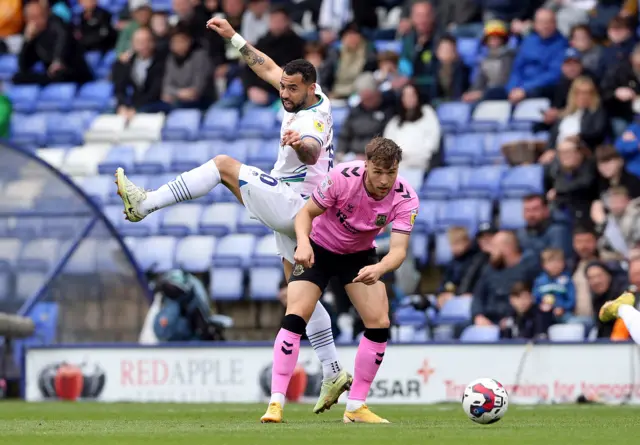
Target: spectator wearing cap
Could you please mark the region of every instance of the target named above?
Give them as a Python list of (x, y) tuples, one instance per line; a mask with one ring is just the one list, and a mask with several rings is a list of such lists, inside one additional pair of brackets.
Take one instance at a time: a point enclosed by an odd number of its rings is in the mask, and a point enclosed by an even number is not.
[(361, 28), (353, 21), (340, 32), (341, 48), (330, 51), (325, 63), (325, 76), (322, 86), (328, 90), (331, 99), (346, 99), (354, 93), (354, 83), (357, 77), (365, 71), (372, 72), (376, 70), (377, 62), (375, 50), (372, 44), (363, 37)]
[(640, 177), (640, 122), (636, 121), (629, 126), (622, 135), (617, 140), (615, 144), (616, 148), (624, 159), (628, 171), (637, 177)]
[(561, 77), (561, 67), (564, 60), (564, 52), (567, 46), (567, 40), (558, 32), (554, 13), (547, 9), (539, 9), (536, 13), (534, 23), (534, 32), (525, 37), (518, 51), (506, 89), (510, 102), (517, 103), (528, 97), (552, 97), (554, 86)]
[(503, 21), (493, 20), (486, 23), (484, 28), (483, 43), (487, 49), (487, 54), (480, 62), (478, 71), (470, 90), (463, 94), (462, 100), (466, 102), (475, 102), (483, 98), (488, 99), (495, 95), (492, 90), (497, 90), (498, 97), (504, 97), (504, 88), (508, 81), (515, 56), (514, 50), (508, 47), (507, 43), (509, 35), (506, 26)]
[(573, 264), (573, 273), (572, 278), (576, 291), (576, 304), (574, 312), (577, 321), (589, 325), (593, 324), (593, 315), (594, 315), (589, 285), (585, 273), (587, 264), (599, 258), (599, 254), (597, 246), (597, 235), (593, 227), (586, 225), (579, 225), (574, 228), (572, 238), (573, 249), (575, 253)]
[(556, 149), (557, 155), (555, 160), (545, 168), (545, 188), (547, 192), (547, 199), (552, 202), (555, 209), (566, 217), (573, 223), (590, 222), (590, 208), (592, 203), (597, 197), (597, 186), (595, 162), (587, 156), (590, 152), (576, 135), (562, 141)]
[(396, 115), (385, 126), (383, 135), (399, 144), (403, 150), (403, 168), (416, 168), (426, 172), (435, 161), (440, 146), (441, 128), (435, 111), (430, 105), (426, 104), (414, 84), (408, 84), (403, 87), (399, 97)]
[(520, 245), (524, 251), (530, 251), (534, 256), (538, 257), (543, 250), (551, 248), (561, 249), (568, 259), (572, 254), (572, 248), (570, 240), (570, 234), (567, 226), (564, 222), (555, 221), (552, 217), (547, 200), (543, 195), (534, 195), (525, 196), (523, 200), (523, 216), (526, 226), (518, 230), (517, 234)]
[(591, 217), (597, 225), (597, 229), (602, 235), (599, 241), (599, 250), (605, 259), (611, 258), (621, 260), (627, 257), (630, 249), (640, 242), (640, 198), (631, 199), (628, 190), (621, 186), (616, 186), (609, 189), (606, 195), (606, 203), (606, 212), (593, 212), (598, 207), (592, 207)]
[(475, 240), (479, 247), (481, 251), (488, 255), (491, 251), (491, 243), (494, 236), (497, 232), (497, 230), (490, 222), (485, 222), (480, 224), (476, 233)]
[(117, 37), (117, 34), (111, 23), (112, 17), (110, 13), (97, 5), (97, 0), (80, 0), (79, 4), (83, 7), (80, 17), (80, 22), (75, 26), (74, 35), (79, 44), (83, 47), (85, 51), (99, 51), (104, 53), (114, 48)]
[(571, 47), (579, 51), (581, 63), (584, 68), (584, 70), (601, 78), (601, 60), (603, 48), (595, 42), (590, 29), (587, 25), (578, 25), (573, 27), (570, 34), (570, 43)]
[[(304, 57), (304, 53), (305, 41), (295, 33), (291, 27), (291, 22), (287, 10), (283, 7), (274, 7), (271, 11), (269, 18), (269, 32), (260, 39), (255, 46), (257, 49), (270, 56), (278, 66), (283, 66), (288, 62), (295, 59), (300, 59)], [(265, 106), (271, 104), (277, 97), (273, 87), (265, 81), (261, 79), (249, 68), (245, 67), (243, 71), (243, 83), (247, 92), (247, 96), (250, 103), (259, 106)]]
[[(552, 126), (549, 136), (549, 147), (554, 147), (568, 137), (577, 136), (592, 152), (610, 133), (608, 116), (601, 102), (600, 95), (592, 78), (584, 75), (574, 79), (570, 84), (566, 105), (559, 115), (559, 120)], [(568, 51), (576, 51), (572, 49)]]
[(436, 31), (436, 20), (434, 8), (430, 2), (422, 0), (414, 3), (411, 7), (411, 13), (410, 17), (411, 25), (410, 31), (403, 36), (400, 65), (400, 73), (406, 78), (405, 83), (410, 77), (423, 94), (430, 96), (435, 80), (435, 52), (437, 40)]
[(624, 186), (629, 192), (629, 194), (632, 199), (640, 197), (640, 177), (632, 174), (625, 168), (624, 161), (622, 157), (612, 145), (607, 144), (597, 147), (595, 154), (598, 172), (598, 193), (600, 197), (599, 201), (594, 202), (594, 206), (598, 204), (602, 205), (602, 201), (607, 190), (613, 186)]
[(532, 255), (523, 253), (520, 247), (516, 236), (513, 232), (501, 231), (494, 236), (491, 243), (491, 250), (488, 263), (485, 267), (481, 276), (473, 291), (473, 297), (471, 310), (473, 323), (479, 326), (498, 325), (503, 323), (511, 315), (511, 309), (509, 297), (513, 285), (517, 282), (533, 282), (539, 270), (537, 264), (538, 260)]
[(355, 83), (356, 92), (359, 96), (360, 100), (359, 104), (351, 109), (344, 123), (338, 136), (338, 152), (342, 158), (346, 154), (355, 155), (364, 158), (364, 148), (370, 139), (377, 135), (382, 134), (387, 123), (393, 117), (395, 105), (395, 94), (384, 94), (379, 91), (377, 82), (372, 73), (367, 72), (360, 75)]
[[(628, 286), (628, 278), (625, 273), (621, 270), (617, 264), (608, 263), (598, 260), (593, 260), (585, 267), (585, 274), (590, 288), (593, 313), (597, 314), (605, 302), (616, 299), (619, 295), (626, 291)], [(603, 323), (598, 319), (596, 323), (598, 338), (607, 338), (611, 337), (614, 325), (614, 322)]]
[(255, 45), (261, 37), (268, 33), (269, 29), (269, 10), (270, 4), (269, 0), (249, 0), (245, 11), (242, 18), (242, 23), (241, 34), (247, 41), (253, 45)]
[(619, 17), (614, 17), (609, 23), (607, 30), (607, 34), (609, 46), (604, 47), (600, 61), (600, 68), (599, 73), (603, 75), (623, 61), (626, 60), (633, 50), (636, 43), (636, 39), (634, 35), (634, 31), (630, 24), (629, 20)]
[[(84, 53), (73, 37), (70, 27), (59, 18), (53, 15), (39, 2), (27, 3), (24, 12), (26, 25), (24, 31), (24, 42), (18, 60), (19, 69), (12, 79), (15, 84), (37, 84), (44, 85), (57, 82), (73, 82), (82, 83), (92, 80), (92, 75), (84, 58)], [(37, 62), (42, 62), (46, 69), (44, 73), (35, 72), (32, 69)]]
[(459, 101), (468, 87), (469, 71), (465, 64), (461, 60), (457, 50), (456, 38), (449, 36), (444, 36), (438, 43), (436, 51), (435, 71), (436, 75), (430, 96), (431, 100), (446, 101)]
[(634, 48), (630, 56), (612, 66), (603, 79), (601, 85), (603, 99), (610, 117), (614, 118), (612, 122), (616, 136), (620, 136), (628, 124), (632, 122), (634, 116), (634, 112), (640, 111), (640, 104), (637, 100), (640, 92), (640, 45), (639, 43)]
[(138, 28), (149, 26), (152, 14), (151, 4), (149, 0), (129, 0), (129, 8), (132, 19), (123, 29), (119, 31), (115, 49), (119, 60), (123, 64), (128, 62), (133, 53), (131, 49), (133, 35)]

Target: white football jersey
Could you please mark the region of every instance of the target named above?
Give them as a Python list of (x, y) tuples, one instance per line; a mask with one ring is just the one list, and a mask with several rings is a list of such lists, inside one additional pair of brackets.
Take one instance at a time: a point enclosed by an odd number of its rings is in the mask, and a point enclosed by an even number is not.
[(281, 129), (281, 141), (286, 130), (293, 130), (300, 133), (301, 138), (312, 137), (321, 143), (322, 150), (319, 158), (315, 165), (306, 165), (299, 160), (296, 152), (289, 146), (280, 146), (277, 160), (271, 173), (272, 176), (290, 185), (293, 190), (305, 197), (309, 197), (333, 166), (334, 149), (332, 142), (333, 136), (331, 103), (328, 98), (322, 91), (320, 86), (316, 84), (315, 94), (320, 98), (319, 102), (312, 106), (294, 113), (284, 112)]

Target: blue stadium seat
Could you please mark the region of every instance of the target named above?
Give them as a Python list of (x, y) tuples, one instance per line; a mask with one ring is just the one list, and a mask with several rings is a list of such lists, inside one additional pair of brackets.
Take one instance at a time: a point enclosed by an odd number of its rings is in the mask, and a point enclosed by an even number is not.
[(444, 162), (448, 165), (472, 165), (475, 159), (481, 156), (484, 148), (484, 139), (482, 135), (470, 133), (471, 134), (460, 134), (456, 135), (450, 134), (444, 136)]
[(167, 116), (162, 133), (163, 140), (178, 141), (192, 141), (197, 139), (200, 127), (201, 113), (198, 109), (178, 109), (170, 112)]
[(45, 145), (47, 133), (47, 114), (39, 113), (38, 114), (24, 115), (14, 114), (11, 118), (11, 141), (17, 145), (27, 147), (41, 147)]
[(231, 140), (235, 138), (237, 133), (237, 128), (239, 120), (239, 111), (236, 109), (224, 109), (211, 107), (205, 114), (198, 138), (202, 140), (215, 139), (226, 139)]
[(124, 220), (123, 209), (122, 205), (108, 205), (104, 207), (103, 206), (102, 211), (107, 220), (117, 229), (119, 227), (125, 222)]
[(458, 296), (448, 300), (443, 306), (434, 321), (437, 325), (448, 324), (454, 324), (468, 322), (471, 318), (471, 309), (472, 297), (466, 297)]
[[(80, 243), (70, 257), (63, 270), (63, 273), (74, 275), (86, 275), (95, 273), (97, 270), (97, 260), (100, 250), (100, 244), (97, 239), (86, 238), (80, 242)], [(68, 252), (69, 245), (63, 245), (63, 251)]]
[(113, 83), (106, 81), (96, 81), (84, 84), (79, 90), (78, 94), (72, 102), (71, 107), (74, 110), (91, 110), (101, 112), (105, 111), (109, 106), (113, 93)]
[(217, 240), (210, 236), (197, 235), (195, 236), (187, 236), (179, 241), (176, 249), (175, 262), (176, 267), (192, 273), (199, 273), (208, 271), (211, 266), (211, 260), (214, 254)]
[(205, 235), (220, 237), (225, 236), (236, 231), (239, 213), (241, 205), (232, 203), (216, 203), (205, 208), (201, 215), (199, 223), (199, 233)]
[(219, 241), (216, 250), (214, 254), (212, 263), (214, 267), (247, 267), (250, 262), (251, 255), (254, 249), (255, 239), (254, 235), (244, 234), (234, 234), (223, 237)]
[(171, 163), (172, 153), (177, 143), (172, 142), (159, 142), (151, 145), (146, 151), (142, 159), (134, 162), (134, 169), (137, 174), (152, 174), (165, 173), (171, 171)]
[(420, 327), (425, 326), (427, 320), (426, 315), (424, 311), (420, 311), (410, 306), (404, 307), (399, 307), (394, 314), (394, 318), (395, 324), (402, 326), (409, 326)]
[(520, 132), (513, 131), (508, 132), (502, 132), (498, 133), (485, 144), (480, 163), (488, 164), (503, 160), (504, 156), (502, 150), (502, 146), (505, 144), (520, 141), (533, 139), (531, 133), (519, 131)]
[(499, 202), (499, 227), (504, 230), (514, 230), (526, 227), (526, 222), (523, 215), (523, 201), (519, 199), (506, 199)]
[(15, 265), (19, 257), (22, 248), (22, 244), (19, 239), (11, 238), (0, 238), (0, 269), (11, 267)]
[(86, 62), (94, 76), (97, 74), (102, 57), (102, 53), (99, 51), (87, 51), (84, 56)]
[(150, 236), (152, 237), (143, 238), (138, 241), (136, 245), (136, 249), (132, 252), (141, 270), (147, 272), (162, 273), (174, 268), (174, 263), (176, 243), (176, 239), (172, 237), (162, 236)]
[(48, 272), (56, 265), (60, 252), (60, 245), (59, 240), (43, 238), (29, 241), (23, 248), (17, 262), (17, 268), (22, 271), (35, 272)]
[[(135, 175), (136, 178), (141, 177), (147, 178), (146, 184), (145, 188), (149, 190), (156, 190), (165, 184), (176, 179), (176, 175), (173, 173), (164, 173), (157, 175), (147, 175), (141, 176)], [(137, 184), (139, 183), (133, 181)]]
[(182, 203), (163, 210), (162, 215), (162, 220), (159, 227), (159, 234), (162, 235), (181, 237), (197, 234), (200, 217), (202, 213), (202, 206), (194, 203)]
[(171, 161), (170, 167), (173, 172), (185, 172), (200, 166), (213, 158), (212, 152), (213, 153), (212, 143), (205, 141), (181, 144), (174, 144), (172, 148)]
[(482, 343), (487, 342), (497, 342), (499, 338), (500, 331), (498, 326), (492, 325), (494, 326), (470, 326), (464, 329), (461, 335), (460, 340), (462, 342), (470, 342), (468, 343), (478, 342)]
[(26, 216), (17, 218), (15, 225), (9, 230), (9, 236), (16, 237), (25, 240), (33, 239), (42, 235), (44, 223), (44, 219), (41, 217), (28, 217)]
[(106, 175), (114, 173), (118, 167), (124, 168), (126, 173), (128, 170), (129, 172), (134, 171), (134, 165), (136, 158), (135, 148), (128, 146), (113, 146), (105, 158), (98, 166), (98, 173)]
[(261, 107), (259, 108), (250, 108), (245, 111), (239, 123), (238, 134), (240, 137), (247, 138), (267, 138), (278, 137), (280, 132), (276, 125), (276, 114), (271, 108)]
[(237, 225), (237, 233), (252, 234), (257, 236), (261, 236), (269, 234), (271, 230), (263, 224), (263, 223), (256, 219), (252, 219), (251, 215), (245, 207), (241, 207)]
[(429, 245), (428, 236), (423, 233), (412, 233), (410, 240), (410, 246), (412, 254), (416, 261), (419, 267), (424, 267), (427, 265), (429, 258)]
[(46, 274), (45, 272), (34, 272), (25, 270), (20, 272), (16, 277), (16, 284), (15, 289), (16, 299), (23, 302), (33, 296), (39, 291), (43, 284), (45, 284)]
[(268, 173), (273, 167), (277, 159), (280, 144), (278, 139), (267, 139), (265, 140), (244, 140), (243, 142), (247, 147), (247, 164), (254, 166)]
[(117, 226), (119, 232), (124, 236), (147, 237), (158, 234), (158, 230), (162, 212), (154, 212), (148, 215), (141, 221), (134, 223), (123, 219), (122, 210), (121, 205), (119, 211), (120, 215), (119, 222)]
[(531, 129), (534, 123), (541, 122), (543, 119), (543, 114), (551, 106), (551, 101), (547, 98), (528, 98), (530, 99), (525, 99), (516, 105), (513, 111), (509, 128), (515, 130), (523, 130), (527, 131)]
[(448, 199), (456, 197), (461, 186), (467, 179), (469, 172), (468, 170), (460, 167), (442, 167), (432, 169), (426, 179), (420, 192), (421, 198), (435, 200)]
[(152, 5), (153, 11), (167, 12), (167, 13), (172, 11), (172, 1), (170, 0), (152, 0)]
[(30, 113), (34, 111), (36, 102), (41, 88), (37, 85), (12, 85), (6, 93), (10, 100), (11, 100), (14, 112), (19, 113)]
[(500, 192), (500, 182), (506, 170), (504, 166), (480, 166), (470, 170), (468, 180), (460, 184), (460, 190), (459, 194), (463, 197), (468, 198), (476, 198), (497, 199)]
[(248, 148), (244, 140), (237, 140), (239, 141), (219, 142), (214, 144), (212, 150), (213, 148), (212, 156), (222, 155), (226, 155), (230, 156), (235, 159), (239, 162), (243, 163), (247, 163), (248, 152)]
[(543, 167), (540, 165), (531, 165), (527, 166), (521, 166), (510, 168), (501, 181), (501, 186), (502, 196), (506, 198), (520, 198), (529, 194), (541, 194), (544, 192), (543, 181)]
[(243, 284), (244, 280), (244, 271), (240, 268), (222, 268), (216, 267), (211, 270), (210, 274), (211, 278), (210, 283), (210, 292), (212, 300), (226, 300), (230, 301), (234, 300), (238, 300), (242, 298), (244, 294)]
[(472, 119), (469, 128), (476, 132), (491, 131), (496, 131), (505, 127), (510, 119), (511, 111), (511, 105), (508, 101), (488, 100), (477, 104), (472, 114)]
[(425, 172), (422, 167), (416, 168), (412, 167), (406, 168), (401, 167), (399, 173), (408, 183), (416, 192), (420, 191), (424, 182)]
[(441, 127), (444, 132), (452, 132), (464, 130), (468, 124), (471, 116), (471, 105), (463, 102), (447, 102), (438, 106), (437, 111), (437, 115), (439, 119)]
[[(78, 235), (80, 231), (84, 230), (91, 219), (89, 215), (86, 217), (53, 217), (45, 218), (42, 231), (42, 235), (49, 238), (68, 239)], [(64, 204), (64, 200), (58, 200), (59, 204), (59, 208)]]
[(456, 43), (457, 49), (461, 59), (466, 66), (472, 67), (476, 65), (478, 61), (481, 45), (481, 41), (476, 38), (458, 38)]
[(36, 111), (42, 112), (53, 111), (64, 112), (69, 111), (77, 89), (76, 84), (70, 83), (53, 83), (44, 87), (41, 91), (36, 104)]
[(375, 40), (374, 43), (377, 52), (390, 51), (394, 52), (398, 54), (401, 52), (402, 46), (402, 42), (397, 40)]
[(106, 204), (108, 195), (115, 194), (115, 187), (113, 175), (105, 175), (103, 176), (89, 176), (82, 179), (80, 186), (83, 190), (90, 198), (94, 202), (99, 206), (102, 206)]
[(18, 70), (18, 56), (11, 54), (6, 54), (1, 56), (0, 57), (0, 81), (9, 81)]
[(415, 222), (413, 231), (416, 233), (433, 233), (437, 228), (437, 221), (441, 212), (442, 212), (445, 204), (441, 201), (437, 201), (421, 200), (418, 215)]
[(274, 235), (272, 233), (271, 235), (267, 235), (261, 238), (257, 241), (255, 250), (252, 256), (252, 266), (261, 267), (281, 267), (282, 264), (280, 256), (278, 254)]
[(465, 199), (448, 201), (445, 205), (438, 221), (438, 230), (443, 231), (452, 226), (462, 226), (467, 228), (472, 235), (474, 235), (480, 223), (491, 221), (491, 201), (485, 200)]
[(277, 300), (279, 291), (279, 285), (283, 277), (283, 271), (281, 267), (258, 267), (250, 269), (250, 282), (249, 295), (252, 300)]
[(452, 254), (447, 234), (446, 232), (442, 232), (435, 235), (435, 264), (439, 266), (444, 266), (450, 263), (452, 259)]
[(96, 116), (96, 112), (86, 111), (75, 111), (75, 112), (55, 114), (49, 116), (47, 120), (47, 135), (46, 142), (48, 146), (61, 145), (69, 145), (74, 146), (83, 144), (84, 134), (93, 120)]
[(13, 288), (13, 275), (9, 269), (0, 267), (0, 303), (10, 299), (14, 291)]
[(99, 79), (106, 79), (110, 75), (113, 64), (117, 61), (117, 56), (115, 50), (111, 50), (104, 55), (96, 71), (96, 77)]

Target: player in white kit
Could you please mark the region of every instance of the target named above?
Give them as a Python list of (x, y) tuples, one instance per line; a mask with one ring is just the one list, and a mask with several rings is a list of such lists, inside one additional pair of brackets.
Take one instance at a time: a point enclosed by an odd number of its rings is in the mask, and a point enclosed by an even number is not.
[[(132, 183), (121, 168), (116, 169), (116, 183), (123, 202), (126, 219), (135, 223), (158, 209), (204, 196), (220, 183), (226, 186), (247, 209), (253, 217), (274, 230), (278, 251), (282, 258), (286, 278), (291, 277), (295, 245), (294, 218), (314, 190), (333, 166), (331, 103), (316, 83), (316, 68), (304, 59), (295, 60), (280, 68), (267, 56), (246, 42), (225, 19), (213, 18), (207, 22), (207, 27), (229, 40), (239, 50), (247, 64), (256, 74), (279, 90), (285, 112), (281, 132), (281, 144), (278, 150), (278, 159), (270, 175), (257, 168), (243, 164), (227, 155), (220, 155), (153, 191), (146, 191)], [(336, 403), (340, 395), (350, 387), (353, 377), (341, 367), (332, 335), (330, 316), (319, 302), (306, 328), (306, 333), (322, 364), (323, 382), (320, 397), (313, 411), (319, 413)]]

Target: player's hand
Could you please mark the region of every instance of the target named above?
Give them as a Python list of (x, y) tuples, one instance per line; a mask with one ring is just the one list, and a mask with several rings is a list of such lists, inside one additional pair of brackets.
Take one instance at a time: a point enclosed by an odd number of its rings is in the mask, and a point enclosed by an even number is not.
[(378, 265), (370, 265), (366, 266), (360, 270), (358, 275), (353, 281), (354, 283), (361, 282), (367, 285), (372, 285), (376, 283), (379, 279), (382, 274), (382, 270), (380, 269)]
[(230, 39), (237, 33), (227, 20), (219, 17), (214, 17), (207, 21), (206, 27), (218, 33), (222, 37), (226, 39)]
[(294, 255), (294, 259), (296, 264), (300, 264), (306, 269), (311, 268), (315, 261), (314, 254), (312, 246), (308, 243), (303, 244), (299, 243), (297, 247)]
[(282, 142), (282, 146), (291, 146), (295, 150), (299, 149), (302, 145), (302, 141), (300, 137), (301, 136), (299, 132), (292, 130), (286, 130), (283, 135)]

